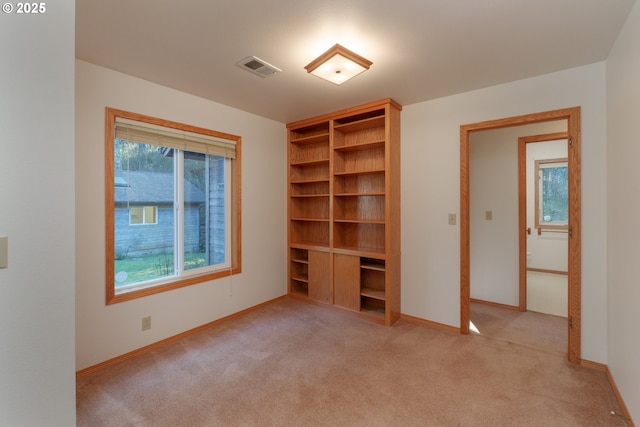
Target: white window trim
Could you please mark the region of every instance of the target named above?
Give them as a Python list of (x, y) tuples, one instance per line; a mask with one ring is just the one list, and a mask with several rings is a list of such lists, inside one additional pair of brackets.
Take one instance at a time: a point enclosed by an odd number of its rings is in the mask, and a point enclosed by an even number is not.
[[(129, 206), (129, 226), (133, 226), (158, 225), (159, 210), (158, 206), (154, 205), (142, 205), (140, 206)], [(131, 218), (131, 208), (142, 208), (142, 216), (143, 218), (141, 223), (132, 223)], [(146, 222), (146, 208), (153, 207), (155, 210), (155, 222)]]

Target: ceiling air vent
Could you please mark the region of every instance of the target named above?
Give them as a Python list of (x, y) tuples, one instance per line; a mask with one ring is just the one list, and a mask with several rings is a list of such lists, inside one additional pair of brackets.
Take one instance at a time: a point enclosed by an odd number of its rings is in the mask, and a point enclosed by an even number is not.
[(254, 56), (251, 56), (244, 59), (237, 63), (237, 65), (263, 78), (268, 77), (274, 74), (282, 71), (282, 70)]

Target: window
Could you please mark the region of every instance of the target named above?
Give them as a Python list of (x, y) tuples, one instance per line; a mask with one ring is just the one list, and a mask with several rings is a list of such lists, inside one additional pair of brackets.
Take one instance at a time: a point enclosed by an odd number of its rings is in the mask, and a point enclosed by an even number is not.
[(240, 137), (128, 112), (107, 108), (106, 133), (106, 297), (109, 304), (206, 281), (240, 272)]
[(129, 225), (140, 225), (157, 224), (157, 206), (133, 206), (129, 208)]
[(568, 224), (568, 167), (567, 158), (557, 159), (538, 160), (535, 162), (536, 184), (536, 194), (535, 198), (536, 210), (536, 228), (543, 229), (566, 229)]

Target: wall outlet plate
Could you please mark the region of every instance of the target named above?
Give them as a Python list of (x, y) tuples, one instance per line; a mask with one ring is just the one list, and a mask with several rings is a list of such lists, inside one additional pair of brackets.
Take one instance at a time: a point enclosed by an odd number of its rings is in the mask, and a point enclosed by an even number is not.
[(151, 327), (151, 316), (147, 316), (142, 318), (142, 331), (149, 330)]
[(8, 237), (4, 236), (0, 236), (0, 269), (3, 269), (8, 267)]

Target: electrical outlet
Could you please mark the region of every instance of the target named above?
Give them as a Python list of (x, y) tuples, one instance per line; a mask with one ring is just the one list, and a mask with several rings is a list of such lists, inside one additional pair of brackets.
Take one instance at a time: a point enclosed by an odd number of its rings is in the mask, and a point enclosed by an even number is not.
[(3, 236), (1, 237), (0, 238), (0, 269), (3, 269), (8, 267), (8, 237), (4, 236)]
[(147, 316), (142, 318), (142, 331), (149, 330), (151, 327), (151, 316)]
[(452, 213), (448, 214), (448, 225), (456, 225), (456, 215), (455, 213)]

